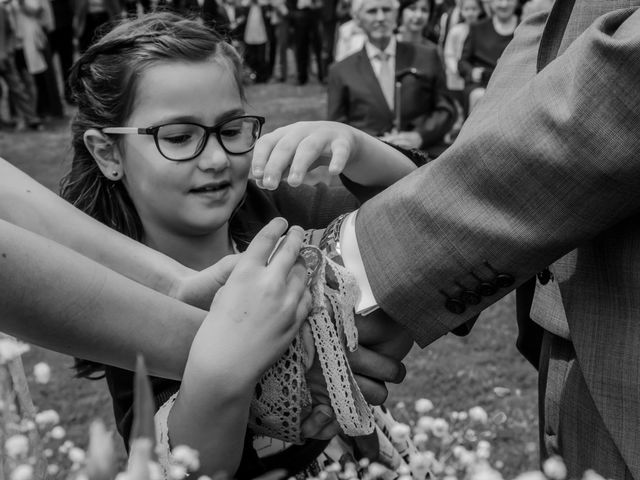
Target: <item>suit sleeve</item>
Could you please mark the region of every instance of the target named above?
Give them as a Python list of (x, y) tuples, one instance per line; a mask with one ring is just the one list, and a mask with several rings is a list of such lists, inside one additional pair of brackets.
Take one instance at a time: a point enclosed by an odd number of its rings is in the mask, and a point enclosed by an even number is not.
[(346, 86), (343, 82), (339, 70), (336, 69), (334, 64), (329, 70), (328, 85), (328, 108), (327, 119), (333, 121), (348, 123), (348, 90)]
[[(637, 94), (637, 80), (640, 75), (640, 11), (620, 10), (598, 18), (563, 54), (526, 82), (519, 82), (518, 72), (526, 67), (516, 61), (525, 46), (520, 31), (505, 52), (487, 93), (490, 97), (472, 114), (454, 145), (434, 161), (407, 176), (361, 207), (357, 217), (356, 234), (365, 269), (378, 304), (393, 318), (408, 327), (420, 345), (426, 345), (490, 305), (559, 257), (640, 211), (640, 98)], [(465, 304), (464, 312), (454, 313), (445, 307), (446, 298), (459, 298), (463, 288), (473, 288), (482, 280), (496, 280), (497, 274), (507, 274), (515, 281), (482, 298), (478, 305)], [(496, 83), (519, 85), (503, 95), (493, 89)]]

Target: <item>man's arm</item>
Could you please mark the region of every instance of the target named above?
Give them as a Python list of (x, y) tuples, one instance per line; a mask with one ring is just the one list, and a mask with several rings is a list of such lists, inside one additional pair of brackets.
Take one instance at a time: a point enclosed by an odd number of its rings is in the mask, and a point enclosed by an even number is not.
[[(361, 207), (356, 222), (357, 239), (367, 275), (377, 302), (385, 312), (410, 329), (420, 345), (426, 345), (487, 307), (538, 271), (573, 248), (638, 211), (640, 207), (640, 164), (636, 158), (640, 147), (640, 98), (635, 94), (640, 67), (640, 12), (617, 11), (600, 18), (559, 57), (523, 85), (518, 62), (526, 55), (530, 70), (531, 50), (526, 50), (528, 38), (518, 34), (502, 58), (495, 83), (519, 86), (499, 92), (493, 87), (492, 101), (485, 100), (462, 131), (455, 144), (439, 158), (405, 178)], [(498, 274), (509, 274), (495, 294), (482, 296), (478, 305), (464, 304), (457, 314), (444, 307), (448, 299), (459, 299), (462, 289), (475, 288), (482, 279), (495, 281)]]

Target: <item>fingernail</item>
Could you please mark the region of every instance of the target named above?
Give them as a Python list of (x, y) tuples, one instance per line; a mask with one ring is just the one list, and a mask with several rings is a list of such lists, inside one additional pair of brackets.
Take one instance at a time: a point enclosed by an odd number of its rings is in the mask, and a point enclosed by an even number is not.
[(262, 189), (264, 189), (265, 188), (262, 179), (256, 179), (255, 181), (257, 186)]
[(315, 413), (315, 417), (318, 422), (319, 423), (323, 426), (327, 425), (328, 424), (333, 421), (333, 417), (328, 414), (322, 410), (320, 410)]
[(296, 172), (291, 172), (288, 176), (288, 181), (289, 185), (293, 186), (297, 186), (301, 184), (302, 180), (302, 175)]
[(256, 177), (260, 177), (263, 175), (264, 171), (264, 169), (260, 167), (254, 167), (253, 170), (253, 175)]
[(275, 177), (271, 175), (263, 176), (263, 180), (264, 188), (271, 189), (275, 189), (277, 186), (277, 182)]

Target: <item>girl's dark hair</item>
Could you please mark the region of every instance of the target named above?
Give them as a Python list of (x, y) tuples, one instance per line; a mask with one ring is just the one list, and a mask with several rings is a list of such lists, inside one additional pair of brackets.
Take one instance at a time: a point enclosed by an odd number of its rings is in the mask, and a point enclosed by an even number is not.
[[(78, 106), (77, 113), (71, 124), (73, 157), (71, 170), (61, 181), (60, 195), (79, 209), (112, 228), (140, 242), (144, 234), (141, 220), (122, 182), (110, 180), (104, 176), (84, 143), (84, 133), (89, 129), (124, 126), (133, 109), (139, 79), (147, 68), (159, 63), (176, 61), (189, 62), (215, 61), (229, 68), (235, 78), (241, 98), (245, 99), (241, 78), (242, 60), (237, 51), (213, 30), (197, 21), (168, 12), (149, 13), (135, 20), (123, 20), (87, 50), (77, 61), (70, 72), (69, 83), (73, 97)], [(98, 379), (103, 376), (104, 365), (76, 358), (76, 376)]]

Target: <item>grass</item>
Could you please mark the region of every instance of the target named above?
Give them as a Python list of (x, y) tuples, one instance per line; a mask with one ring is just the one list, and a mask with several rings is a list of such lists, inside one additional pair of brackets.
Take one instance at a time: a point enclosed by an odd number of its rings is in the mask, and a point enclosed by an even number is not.
[[(408, 373), (404, 384), (391, 387), (388, 404), (392, 407), (403, 401), (407, 409), (396, 408), (397, 417), (404, 421), (414, 401), (423, 397), (431, 399), (436, 406), (436, 414), (445, 414), (479, 405), (485, 408), (491, 417), (507, 419), (495, 426), (492, 460), (502, 462), (505, 478), (537, 466), (537, 414), (536, 373), (515, 350), (516, 327), (513, 296), (509, 296), (482, 314), (470, 336), (461, 338), (448, 334), (424, 350), (414, 349), (406, 359)], [(70, 367), (73, 363), (69, 357), (36, 348), (24, 357), (27, 371), (38, 361), (47, 361), (54, 370), (53, 380), (47, 385), (31, 385), (35, 404), (43, 409), (52, 408), (58, 411), (71, 440), (82, 446), (86, 444), (88, 423), (95, 418), (101, 418), (113, 429), (110, 399), (104, 383), (73, 379)], [(18, 133), (0, 132), (0, 155), (51, 189), (56, 190), (60, 178), (69, 167), (70, 159), (68, 125), (66, 120), (51, 124), (46, 131)], [(266, 131), (299, 120), (315, 120), (324, 118), (326, 97), (323, 85), (313, 84), (302, 87), (278, 84), (249, 87), (248, 95), (250, 108), (267, 117)], [(117, 441), (122, 459), (125, 452)], [(494, 391), (497, 386), (503, 390)]]

